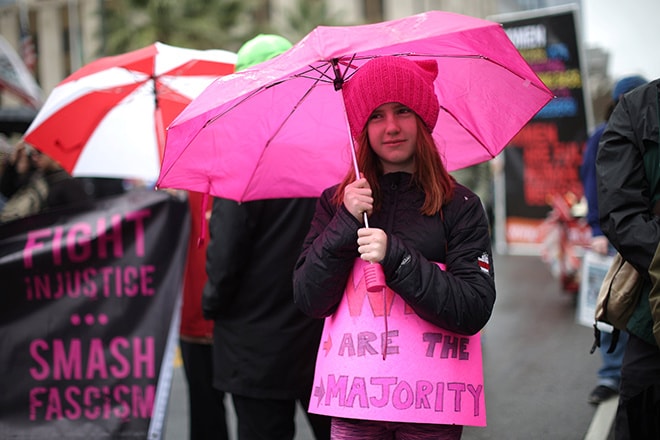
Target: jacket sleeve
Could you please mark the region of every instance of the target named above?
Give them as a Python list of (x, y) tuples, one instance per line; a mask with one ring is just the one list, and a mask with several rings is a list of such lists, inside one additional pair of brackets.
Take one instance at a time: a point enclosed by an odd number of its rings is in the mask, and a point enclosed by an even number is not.
[(295, 266), (293, 278), (294, 302), (307, 315), (314, 318), (321, 318), (331, 315), (336, 309), (342, 297), (349, 276), (354, 264), (355, 259), (359, 257), (357, 250), (357, 230), (362, 226), (342, 205), (338, 208), (331, 203), (334, 187), (325, 191), (318, 202), (308, 235), (306, 236), (301, 254)]
[(601, 139), (597, 157), (597, 179), (600, 222), (604, 233), (621, 255), (642, 273), (646, 274), (660, 238), (660, 221), (651, 211), (651, 195), (644, 168), (643, 156), (647, 148), (658, 148), (658, 124), (655, 97), (655, 89), (652, 89), (648, 105), (633, 104), (630, 99), (631, 95), (639, 99), (638, 91), (622, 97), (609, 120), (608, 125)]
[(604, 130), (604, 126), (599, 126), (587, 140), (586, 147), (583, 157), (583, 161), (580, 170), (580, 177), (588, 207), (586, 218), (591, 230), (592, 237), (603, 236), (599, 220), (596, 181), (596, 157), (598, 148), (598, 144)]
[(446, 271), (441, 270), (435, 263), (428, 260), (394, 236), (388, 237), (388, 249), (386, 257), (382, 262), (388, 286), (400, 295), (420, 317), (433, 324), (456, 333), (471, 335), (483, 329), (491, 315), (496, 295), (488, 221), (479, 198), (474, 196), (466, 198), (460, 198), (451, 203), (461, 205), (450, 210), (453, 214), (445, 217), (447, 238)]
[(206, 270), (208, 278), (203, 291), (202, 302), (203, 315), (205, 319), (215, 319), (222, 315), (222, 311), (230, 304), (239, 291), (241, 284), (242, 269), (249, 261), (251, 247), (250, 234), (251, 225), (249, 211), (253, 204), (259, 202), (253, 202), (242, 204), (229, 200), (217, 198), (213, 200), (212, 214), (209, 223), (210, 238), (207, 249)]

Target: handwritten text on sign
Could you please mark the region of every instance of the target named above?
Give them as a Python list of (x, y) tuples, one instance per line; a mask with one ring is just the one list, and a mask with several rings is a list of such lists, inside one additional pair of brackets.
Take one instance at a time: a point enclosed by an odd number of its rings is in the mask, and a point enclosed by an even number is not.
[(317, 360), (313, 393), (309, 412), (348, 418), (409, 422), (485, 426), (486, 422), (480, 335), (471, 336), (459, 335), (437, 327), (419, 318), (401, 298), (388, 288), (383, 292), (367, 292), (364, 284), (363, 269), (365, 262), (357, 260), (342, 300), (334, 315), (326, 319)]

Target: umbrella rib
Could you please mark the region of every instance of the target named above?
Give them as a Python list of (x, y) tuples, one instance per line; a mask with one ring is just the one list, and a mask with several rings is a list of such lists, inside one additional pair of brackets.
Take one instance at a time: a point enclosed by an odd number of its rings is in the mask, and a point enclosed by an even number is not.
[[(524, 77), (512, 70), (506, 65), (494, 60), (487, 56), (479, 54), (463, 54), (451, 55), (428, 53), (399, 52), (401, 53), (397, 53), (384, 55), (365, 55), (359, 56), (355, 54), (352, 55), (350, 61), (344, 60), (348, 57), (342, 57), (338, 59), (341, 64), (346, 64), (346, 70), (344, 74), (350, 69), (352, 62), (356, 60), (359, 61), (372, 59), (381, 57), (382, 56), (395, 56), (412, 57), (435, 58), (446, 58), (481, 59), (492, 63), (506, 70), (524, 80)], [(353, 75), (358, 69), (355, 69), (346, 79)], [(326, 63), (330, 63), (330, 61), (325, 61)], [(540, 89), (536, 84), (535, 86)]]
[[(202, 128), (205, 128), (213, 123), (224, 115), (254, 96), (268, 89), (290, 80), (297, 78), (303, 78), (312, 80), (314, 82), (303, 96), (298, 102), (302, 102), (304, 99), (319, 82), (332, 82), (332, 78), (322, 71), (315, 67), (310, 65), (310, 70), (284, 78), (263, 86), (246, 95), (224, 111), (208, 119)], [(314, 77), (306, 74), (313, 70), (317, 71), (322, 77)], [(322, 76), (329, 79), (328, 81), (323, 81)], [(329, 69), (329, 64), (326, 71)], [(296, 110), (294, 109), (291, 113)]]
[(463, 125), (457, 117), (450, 111), (445, 107), (441, 105), (440, 108), (442, 110), (447, 114), (451, 116), (451, 118), (471, 136), (478, 144), (482, 146), (484, 150), (488, 153), (491, 158), (495, 157), (486, 144), (483, 143), (473, 132)]
[[(207, 128), (220, 118), (254, 96), (274, 86), (300, 76), (299, 74), (294, 76), (285, 78), (261, 87), (244, 96), (224, 111), (208, 119), (192, 138), (189, 141), (181, 153), (187, 150), (201, 132), (203, 130)], [(263, 157), (263, 153), (268, 147), (273, 138), (277, 135), (299, 106), (316, 86), (319, 82), (323, 82), (321, 78), (305, 77), (315, 81), (298, 101), (295, 107), (291, 111), (280, 125), (276, 131), (268, 140), (259, 158)], [(175, 161), (172, 161), (172, 163), (162, 175), (167, 175), (174, 165)], [(252, 181), (256, 171), (256, 166), (255, 168), (248, 182)], [(246, 190), (250, 185), (246, 185)], [(245, 191), (242, 195), (245, 196)], [(314, 69), (311, 65), (310, 68)], [(323, 75), (320, 71), (319, 73)], [(261, 161), (259, 160), (257, 164)]]
[[(313, 89), (318, 82), (331, 83), (335, 80), (326, 73), (331, 67), (330, 61), (324, 61), (326, 68), (324, 71), (315, 66), (309, 65), (309, 69), (305, 71), (273, 82), (263, 86), (249, 94), (245, 96), (240, 100), (236, 102), (229, 108), (223, 112), (211, 118), (204, 124), (203, 128), (205, 128), (219, 118), (239, 105), (265, 90), (278, 85), (294, 78), (303, 78), (315, 81), (315, 84), (311, 86), (309, 90)], [(442, 58), (469, 58), (482, 59), (497, 65), (524, 80), (522, 76), (514, 72), (506, 66), (485, 56), (476, 54), (474, 55), (445, 55), (418, 53), (409, 53), (405, 52), (403, 53), (394, 54), (391, 56), (407, 56)], [(353, 55), (350, 61), (357, 60), (371, 59), (379, 56), (359, 56)], [(308, 75), (310, 71), (317, 71), (322, 77), (316, 77)], [(351, 77), (358, 69), (354, 69), (354, 71), (344, 78), (345, 80)], [(347, 68), (344, 73), (345, 76), (352, 63), (342, 62), (347, 64)], [(537, 88), (540, 89), (536, 84), (532, 84)]]
[[(308, 88), (265, 144), (260, 155), (257, 165), (263, 160), (265, 152), (296, 111), (314, 89), (321, 83), (334, 83), (336, 78), (326, 73), (333, 67), (332, 63), (344, 65), (346, 69), (338, 74), (344, 81), (350, 79), (358, 69), (353, 66), (353, 62), (377, 58), (385, 55), (361, 55), (353, 54), (350, 58), (346, 56), (337, 58), (333, 60), (320, 60), (321, 64), (317, 65), (309, 64), (307, 69), (302, 72), (282, 78), (266, 85), (262, 86), (234, 102), (230, 107), (218, 114), (208, 119), (188, 143), (184, 149), (184, 151), (192, 144), (199, 133), (214, 123), (219, 119), (253, 97), (270, 88), (293, 79), (300, 78), (312, 80), (312, 85)], [(516, 72), (506, 65), (481, 54), (459, 54), (455, 55), (424, 53), (401, 52), (394, 54), (388, 54), (388, 56), (399, 56), (429, 58), (480, 59), (494, 64), (532, 85), (539, 90), (544, 90), (541, 86), (531, 81), (521, 74)], [(441, 105), (440, 108), (458, 124), (488, 153), (489, 157), (494, 158), (493, 154), (486, 144), (479, 139), (471, 130), (467, 129), (453, 113)], [(255, 167), (242, 194), (242, 200), (246, 196), (250, 183), (254, 180), (257, 167)], [(165, 174), (172, 168), (175, 161), (173, 161)], [(311, 75), (315, 71), (319, 76)]]
[[(514, 71), (506, 65), (487, 56), (479, 54), (474, 54), (470, 55), (466, 54), (458, 55), (448, 55), (427, 53), (423, 53), (401, 52), (403, 53), (390, 54), (386, 56), (424, 57), (425, 58), (450, 58), (461, 59), (459, 58), (468, 59), (470, 58), (475, 59), (481, 59), (496, 65), (521, 79), (525, 80), (539, 90), (544, 90), (542, 87), (530, 81), (522, 75)], [(376, 58), (385, 55), (370, 56), (353, 56), (352, 60), (360, 60)], [(357, 70), (356, 68), (349, 76), (344, 79), (348, 80)]]
[(279, 126), (273, 135), (267, 140), (264, 150), (269, 146), (271, 142), (277, 135), (281, 130), (287, 122), (299, 107), (306, 99), (312, 91), (317, 85), (319, 81), (315, 81), (309, 88), (301, 97), (293, 107), (282, 123)]
[[(323, 66), (326, 68), (323, 70), (317, 66), (309, 65), (309, 69), (305, 71), (295, 75), (295, 77), (299, 77), (309, 79), (315, 81), (316, 83), (321, 82), (328, 83), (332, 83), (334, 80), (334, 78), (327, 74), (327, 72), (331, 66), (328, 61), (327, 63), (325, 60)], [(313, 71), (317, 72), (317, 73), (322, 76), (318, 77), (309, 75), (307, 74)]]
[(206, 121), (202, 127), (202, 130), (206, 128), (217, 120), (237, 107), (254, 96), (269, 88), (282, 82), (285, 80), (282, 80), (277, 82), (263, 86), (244, 96), (240, 99), (235, 102), (229, 107), (224, 111), (210, 118)]
[(299, 107), (316, 87), (319, 82), (325, 82), (318, 78), (310, 78), (314, 81), (312, 84), (298, 100), (291, 110), (274, 132), (268, 139), (256, 163), (244, 189), (241, 199), (244, 199), (247, 191), (254, 179), (257, 170), (263, 158), (265, 152), (269, 147), (271, 143), (277, 136), (287, 123)]

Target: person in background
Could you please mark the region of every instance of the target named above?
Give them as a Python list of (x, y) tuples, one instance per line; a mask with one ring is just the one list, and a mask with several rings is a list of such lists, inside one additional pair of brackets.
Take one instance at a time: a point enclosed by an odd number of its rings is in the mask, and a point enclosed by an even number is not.
[(202, 293), (207, 279), (205, 263), (208, 240), (198, 243), (202, 234), (201, 228), (207, 225), (206, 219), (202, 220), (201, 216), (207, 216), (208, 212), (203, 212), (203, 193), (186, 192), (191, 216), (191, 226), (187, 257), (185, 265), (179, 338), (179, 343), (186, 381), (188, 386), (189, 418), (189, 440), (228, 440), (229, 436), (224, 402), (225, 394), (213, 388), (213, 321), (205, 319), (202, 314)]
[(28, 216), (39, 212), (45, 204), (48, 192), (47, 183), (40, 172), (34, 159), (36, 155), (35, 150), (20, 141), (15, 146), (11, 153), (4, 159), (0, 173), (0, 192), (4, 198), (5, 202), (0, 212), (0, 223)]
[[(431, 134), (437, 121), (439, 106), (432, 84), (439, 71), (435, 62), (415, 62), (399, 57), (380, 57), (365, 63), (342, 87), (351, 132), (356, 142), (359, 177), (351, 168), (341, 183), (325, 190), (321, 196), (312, 223), (294, 272), (294, 296), (296, 304), (308, 315), (315, 318), (334, 317), (340, 307), (349, 308), (347, 301), (342, 301), (351, 274), (360, 260), (381, 265), (387, 287), (402, 298), (418, 318), (399, 322), (396, 333), (413, 332), (425, 321), (445, 330), (465, 335), (475, 335), (484, 327), (491, 315), (496, 295), (488, 221), (479, 197), (466, 187), (457, 183), (445, 169)], [(367, 420), (341, 417), (332, 417), (332, 439), (460, 439), (463, 429), (460, 425)], [(383, 316), (360, 317), (364, 333), (380, 334), (383, 327)], [(383, 342), (382, 356), (368, 356), (360, 360), (360, 368), (367, 371), (386, 360), (387, 348)], [(395, 377), (403, 362), (393, 361), (390, 374)], [(367, 214), (370, 227), (364, 227), (363, 218)], [(445, 272), (436, 263), (446, 264)]]
[(37, 150), (33, 150), (34, 159), (37, 166), (48, 184), (48, 195), (46, 199), (45, 205), (42, 210), (49, 209), (53, 209), (69, 205), (90, 206), (93, 199), (92, 195), (86, 191), (84, 183), (79, 179), (73, 177), (59, 165), (60, 164), (48, 155)]
[(603, 232), (622, 257), (637, 269), (643, 280), (640, 300), (627, 325), (628, 338), (622, 364), (619, 400), (615, 421), (615, 439), (660, 439), (660, 350), (653, 335), (653, 321), (649, 301), (650, 284), (649, 268), (656, 254), (660, 240), (660, 219), (658, 215), (657, 203), (660, 198), (660, 188), (650, 186), (650, 182), (660, 181), (653, 175), (660, 166), (660, 139), (659, 108), (660, 79), (656, 79), (621, 96), (609, 119), (600, 141), (596, 162), (597, 189), (600, 224)]
[(11, 152), (4, 157), (0, 169), (0, 193), (8, 200), (14, 193), (27, 184), (32, 174), (38, 169), (32, 158), (33, 148), (27, 147), (24, 142), (20, 141), (12, 148)]
[[(230, 394), (237, 417), (239, 440), (267, 439), (278, 440), (292, 440), (295, 435), (296, 404), (301, 403), (317, 440), (329, 439), (330, 427), (329, 418), (307, 413), (311, 391), (316, 355), (323, 324), (322, 320), (308, 318), (293, 304), (292, 281), (293, 267), (313, 215), (316, 198), (262, 200), (241, 203), (216, 197), (213, 202), (206, 267), (208, 280), (204, 288), (202, 302), (204, 318), (214, 319), (213, 348), (213, 387)], [(261, 34), (245, 43), (238, 51), (236, 70), (241, 71), (290, 49), (291, 43), (279, 35)]]
[[(609, 117), (620, 97), (624, 94), (637, 87), (647, 83), (646, 79), (640, 76), (628, 76), (617, 81), (612, 91), (612, 99), (606, 111), (605, 121), (598, 125), (587, 141), (582, 164), (580, 170), (580, 175), (588, 208), (586, 217), (591, 229), (591, 250), (602, 255), (613, 254), (613, 249), (600, 227), (598, 208), (596, 173), (596, 159), (599, 142), (607, 124)], [(628, 335), (622, 331), (617, 345), (612, 353), (607, 352), (612, 339), (611, 332), (601, 332), (601, 354), (602, 362), (597, 374), (597, 381), (596, 386), (588, 397), (588, 402), (596, 405), (612, 397), (618, 393), (621, 375), (621, 365)]]
[(19, 161), (24, 161), (26, 157), (34, 167), (34, 171), (25, 171), (26, 177), (17, 177), (21, 183), (8, 200), (0, 213), (0, 222), (10, 221), (48, 210), (56, 209), (61, 207), (77, 205), (82, 207), (91, 205), (93, 198), (86, 190), (83, 181), (73, 177), (67, 172), (51, 157), (27, 145), (19, 145), (17, 149), (25, 151), (17, 156), (17, 170), (24, 169)]

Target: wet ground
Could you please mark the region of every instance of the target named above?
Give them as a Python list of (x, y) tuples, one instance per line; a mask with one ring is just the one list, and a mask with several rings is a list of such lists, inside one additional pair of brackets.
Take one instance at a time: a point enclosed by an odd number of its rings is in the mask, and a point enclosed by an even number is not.
[[(587, 396), (595, 384), (600, 358), (598, 353), (589, 354), (593, 338), (590, 328), (575, 323), (575, 295), (563, 293), (557, 280), (553, 278), (548, 267), (538, 257), (527, 256), (497, 255), (494, 260), (498, 295), (493, 315), (483, 334), (484, 376), (488, 426), (484, 428), (466, 427), (462, 440), (506, 439), (511, 440), (526, 440), (530, 439), (559, 440), (585, 439), (597, 408), (587, 403)], [(187, 404), (185, 396), (186, 386), (182, 368), (178, 366), (175, 370), (164, 438), (168, 440), (187, 440)], [(313, 438), (304, 418), (299, 414), (297, 440), (309, 440)], [(229, 418), (230, 427), (235, 427), (235, 419)], [(589, 435), (589, 439), (600, 440), (595, 436)], [(602, 418), (596, 418), (598, 424)]]

